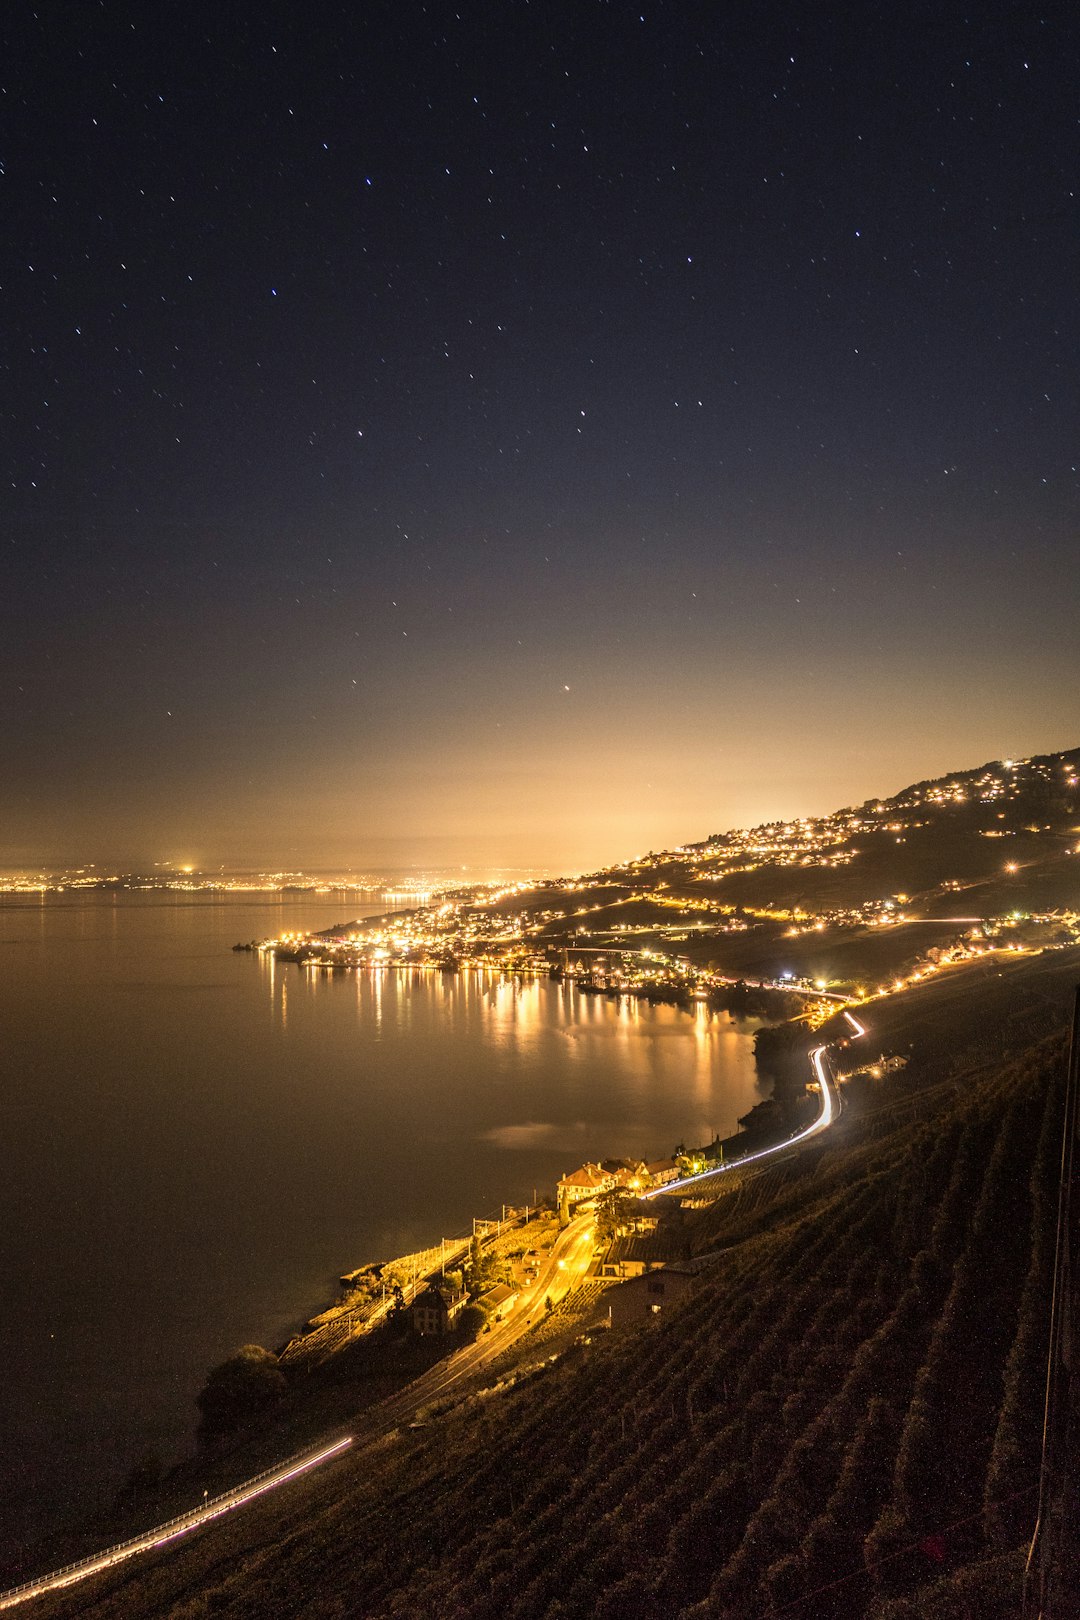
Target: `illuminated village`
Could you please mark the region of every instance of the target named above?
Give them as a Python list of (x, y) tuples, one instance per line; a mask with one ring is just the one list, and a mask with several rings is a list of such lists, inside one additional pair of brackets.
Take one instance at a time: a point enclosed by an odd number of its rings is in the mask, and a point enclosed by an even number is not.
[(1005, 762), (827, 816), (735, 831), (578, 878), (444, 891), (425, 904), (312, 935), (287, 933), (253, 947), (316, 972), (407, 967), (451, 972), (472, 969), (565, 977), (587, 992), (640, 995), (689, 1002), (741, 983), (860, 1003), (896, 993), (934, 975), (1001, 953), (1035, 953), (1068, 945), (1080, 937), (1080, 833), (1076, 820), (1077, 756)]

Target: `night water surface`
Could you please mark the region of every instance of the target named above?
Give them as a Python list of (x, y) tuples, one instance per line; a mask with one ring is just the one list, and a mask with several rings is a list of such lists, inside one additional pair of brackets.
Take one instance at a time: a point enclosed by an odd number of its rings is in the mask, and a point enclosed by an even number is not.
[(278, 1347), (302, 1320), (330, 1302), (338, 1273), (467, 1231), (472, 1216), (551, 1192), (558, 1177), (588, 1158), (662, 1156), (730, 1130), (758, 1098), (750, 1026), (736, 1027), (726, 1016), (582, 995), (546, 980), (517, 983), (491, 975), (412, 972), (325, 976), (230, 950), (234, 942), (329, 926), (360, 914), (354, 895), (218, 896), (159, 893), (0, 896), (0, 1106), (5, 1174), (0, 1182), (0, 1275), (5, 1343), (0, 1421), (0, 1556), (109, 1499), (139, 1457), (152, 1449), (169, 1462), (192, 1448), (198, 1394), (207, 1369), (247, 1341)]

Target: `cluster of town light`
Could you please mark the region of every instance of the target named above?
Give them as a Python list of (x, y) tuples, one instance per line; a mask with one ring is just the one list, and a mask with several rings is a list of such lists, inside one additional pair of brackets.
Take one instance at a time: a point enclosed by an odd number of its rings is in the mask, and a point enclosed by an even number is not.
[[(671, 984), (700, 999), (731, 979), (658, 947), (696, 932), (739, 933), (764, 923), (786, 923), (786, 938), (860, 928), (891, 929), (915, 922), (906, 893), (811, 909), (797, 905), (730, 905), (704, 887), (759, 866), (835, 867), (850, 864), (873, 840), (903, 841), (934, 818), (925, 812), (951, 806), (1007, 804), (1024, 794), (1032, 777), (1061, 782), (1057, 772), (1044, 763), (1007, 761), (998, 766), (821, 818), (805, 818), (716, 835), (702, 843), (640, 857), (618, 870), (545, 883), (541, 908), (533, 884), (515, 883), (449, 891), (413, 909), (332, 935), (283, 937), (265, 944), (318, 968), (475, 967), (520, 973), (547, 973), (556, 962), (569, 977), (591, 979), (597, 988), (632, 990)], [(974, 956), (1044, 948), (1037, 931), (1052, 923), (1059, 936), (1079, 933), (1075, 916), (1062, 910), (1033, 918), (1023, 940), (1002, 941), (997, 935), (1019, 922), (1017, 917), (991, 919), (942, 947), (932, 948), (904, 974), (883, 979), (872, 994), (891, 995)], [(788, 970), (775, 982), (784, 987), (826, 991), (828, 981), (801, 979)], [(1079, 781), (1075, 759), (1058, 765), (1069, 789)], [(975, 828), (987, 836), (1015, 836), (1017, 829), (1007, 825)], [(529, 888), (535, 904), (515, 909), (512, 900)], [(961, 891), (966, 884), (954, 878), (939, 885), (943, 893)], [(1015, 876), (1022, 863), (1004, 862), (1002, 876)], [(651, 949), (633, 948), (634, 936), (647, 936)], [(1036, 836), (1050, 827), (1036, 823), (1022, 829)], [(1006, 821), (1007, 810), (994, 808), (993, 816)]]
[[(45, 893), (113, 887), (138, 892), (166, 890), (190, 893), (279, 893), (283, 890), (300, 890), (317, 894), (348, 893), (378, 893), (388, 901), (394, 898), (375, 878), (351, 876), (338, 879), (317, 879), (299, 872), (246, 873), (240, 874), (202, 873), (192, 864), (170, 865), (151, 873), (127, 873), (90, 866), (53, 872), (22, 872), (0, 873), (0, 893)], [(409, 890), (396, 897), (412, 904), (418, 894), (432, 892)]]

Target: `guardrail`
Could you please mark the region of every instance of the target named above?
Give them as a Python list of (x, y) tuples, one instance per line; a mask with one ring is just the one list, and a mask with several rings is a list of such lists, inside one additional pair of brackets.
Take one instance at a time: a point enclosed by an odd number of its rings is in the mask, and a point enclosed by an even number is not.
[(136, 1536), (0, 1593), (0, 1609), (12, 1607), (32, 1596), (70, 1584), (194, 1529), (270, 1488), (336, 1454), (352, 1444), (352, 1436), (347, 1436), (328, 1447), (296, 1454), (221, 1494)]

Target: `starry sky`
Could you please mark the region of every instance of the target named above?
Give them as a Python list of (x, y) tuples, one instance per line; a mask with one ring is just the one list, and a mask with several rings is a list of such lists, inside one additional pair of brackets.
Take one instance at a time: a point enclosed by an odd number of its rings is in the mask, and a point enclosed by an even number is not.
[(771, 817), (826, 811), (952, 769), (1078, 742), (1078, 28), (1074, 7), (930, 4), (411, 3), (13, 4), (0, 19), (0, 485), (0, 865), (96, 861), (305, 866), (520, 865), (572, 871)]

